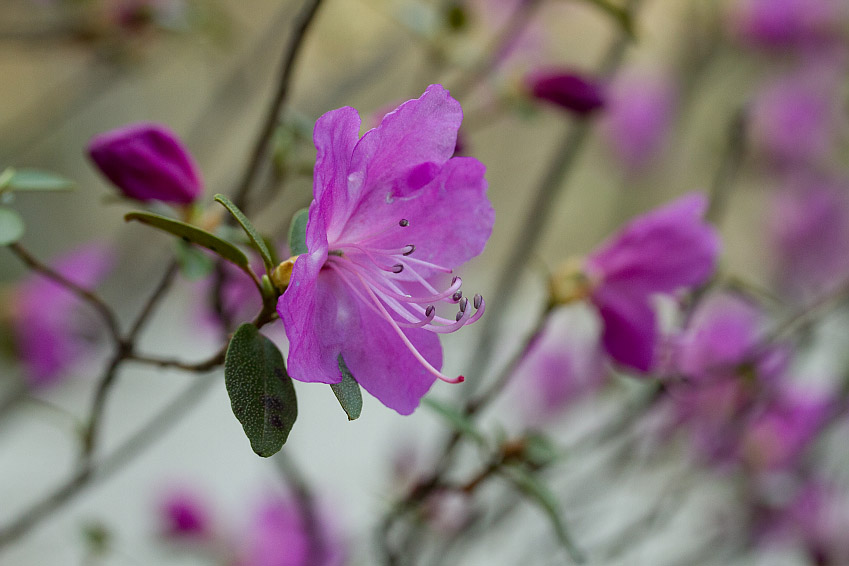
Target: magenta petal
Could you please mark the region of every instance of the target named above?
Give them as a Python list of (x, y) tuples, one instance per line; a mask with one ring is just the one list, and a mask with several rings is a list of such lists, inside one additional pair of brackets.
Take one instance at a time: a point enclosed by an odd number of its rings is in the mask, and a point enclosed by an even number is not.
[(335, 211), (333, 215), (325, 218), (327, 229), (331, 234), (337, 233), (343, 227), (349, 213), (349, 204), (348, 177), (352, 154), (359, 139), (360, 117), (354, 108), (344, 107), (326, 113), (317, 120), (314, 130), (314, 141), (317, 151), (314, 173), (313, 191), (316, 202), (324, 205), (322, 209)]
[[(414, 244), (416, 248), (413, 257), (447, 267), (455, 267), (480, 254), (492, 232), (495, 216), (495, 212), (486, 196), (485, 166), (475, 159), (468, 157), (451, 158), (440, 171), (437, 177), (411, 197), (388, 202), (384, 199), (369, 200), (362, 203), (350, 220), (345, 232), (345, 239), (355, 238), (352, 234), (363, 234), (374, 230), (374, 226), (389, 226), (397, 224), (400, 219), (407, 219), (409, 224), (400, 235), (388, 234), (380, 244), (386, 246)], [(426, 276), (431, 273), (424, 268), (419, 272)]]
[(697, 285), (705, 282), (713, 272), (720, 245), (717, 232), (701, 219), (707, 207), (707, 199), (701, 194), (693, 193), (684, 196), (666, 205), (632, 220), (618, 233), (587, 258), (587, 268), (590, 273), (604, 281), (627, 283), (629, 292), (636, 294), (667, 293), (682, 287)]
[(432, 163), (440, 167), (453, 155), (456, 145), (457, 132), (462, 120), (462, 111), (460, 106), (441, 85), (430, 85), (420, 98), (408, 101), (386, 115), (378, 126), (364, 135), (354, 150), (351, 162), (351, 171), (360, 175), (358, 184), (348, 189), (360, 199), (373, 192), (378, 193), (380, 198), (405, 195), (410, 189), (407, 182), (413, 169), (424, 163)]
[[(292, 283), (278, 301), (278, 312), (284, 324), (290, 345), (288, 357), (288, 373), (295, 379), (306, 382), (338, 383), (342, 378), (336, 359), (341, 350), (342, 336), (345, 331), (344, 326), (340, 327), (337, 311), (339, 307), (336, 292), (340, 291), (335, 284), (335, 279), (328, 272), (320, 273), (326, 257), (326, 247), (323, 253), (317, 252), (299, 257), (294, 266), (292, 274)], [(341, 289), (340, 300), (347, 291)]]
[(603, 286), (594, 293), (592, 299), (598, 308), (604, 323), (602, 342), (607, 353), (619, 363), (642, 372), (648, 372), (653, 365), (656, 343), (656, 330), (655, 315), (645, 296), (636, 296), (617, 286)]
[[(349, 325), (343, 352), (345, 363), (362, 387), (386, 406), (403, 415), (411, 414), (418, 406), (421, 398), (426, 394), (437, 378), (428, 372), (403, 343), (392, 327), (366, 304), (358, 303), (359, 311), (358, 325)], [(438, 337), (433, 333), (419, 329), (408, 329), (404, 332), (422, 356), (438, 370), (442, 368), (442, 350)]]

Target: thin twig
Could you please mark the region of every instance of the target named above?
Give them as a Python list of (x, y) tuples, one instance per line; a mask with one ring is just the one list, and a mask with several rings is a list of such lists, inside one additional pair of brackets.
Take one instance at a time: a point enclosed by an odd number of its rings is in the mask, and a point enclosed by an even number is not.
[(109, 478), (149, 447), (164, 432), (168, 430), (203, 400), (204, 396), (217, 381), (200, 377), (170, 403), (155, 415), (140, 429), (99, 464), (92, 463), (79, 467), (71, 477), (45, 497), (31, 506), (11, 523), (0, 530), (0, 549), (4, 548), (28, 532), (50, 516), (55, 511), (73, 499), (96, 480), (101, 481)]
[(28, 267), (33, 271), (53, 281), (73, 293), (81, 299), (91, 305), (100, 315), (108, 329), (111, 337), (116, 344), (122, 344), (123, 340), (119, 325), (116, 316), (106, 302), (93, 292), (77, 284), (41, 262), (37, 259), (19, 243), (16, 242), (8, 245), (8, 249), (14, 254)]
[(261, 129), (233, 199), (234, 204), (242, 210), (246, 210), (246, 203), (249, 192), (267, 152), (277, 124), (279, 115), (288, 95), (292, 76), (296, 60), (304, 42), (308, 30), (321, 4), (321, 0), (308, 0), (298, 17), (291, 36), (286, 46), (276, 92), (274, 97), (263, 121)]
[(326, 542), (323, 534), (315, 500), (312, 490), (305, 476), (290, 455), (285, 451), (281, 451), (275, 456), (274, 461), (281, 475), (293, 493), (307, 538), (309, 546), (305, 564), (324, 564), (328, 555)]
[(132, 325), (130, 330), (127, 335), (126, 340), (129, 343), (134, 343), (139, 334), (160, 301), (164, 298), (165, 294), (170, 287), (177, 273), (179, 265), (176, 261), (172, 261), (152, 294), (148, 299), (144, 306)]

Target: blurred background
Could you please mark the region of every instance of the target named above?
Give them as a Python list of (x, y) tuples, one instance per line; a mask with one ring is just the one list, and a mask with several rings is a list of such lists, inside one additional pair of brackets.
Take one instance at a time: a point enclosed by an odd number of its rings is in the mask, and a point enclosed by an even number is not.
[[(353, 105), (371, 128), (387, 110), (440, 82), (464, 105), (461, 152), (484, 162), (497, 221), (486, 251), (462, 270), (465, 286), (492, 298), (485, 321), (444, 339), (447, 372), (465, 372), (484, 332), (495, 336), (495, 354), (470, 373), (481, 379), (517, 348), (516, 333), (529, 328), (545, 301), (547, 274), (568, 257), (586, 254), (627, 219), (689, 191), (713, 194), (711, 214), (723, 237), (720, 277), (770, 298), (771, 315), (785, 315), (849, 274), (844, 252), (849, 241), (849, 177), (847, 173), (847, 9), (843, 0), (646, 0), (639, 2), (572, 0), (325, 0), (307, 33), (272, 147), (246, 210), (258, 228), (284, 246), (291, 216), (311, 201), (312, 124), (324, 111)], [(235, 192), (276, 86), (281, 59), (303, 2), (284, 0), (4, 0), (0, 12), (0, 165), (53, 171), (77, 184), (73, 192), (16, 193), (10, 205), (26, 220), (25, 247), (45, 263), (91, 241), (104, 242), (116, 252), (114, 267), (97, 289), (124, 323), (140, 309), (176, 253), (173, 240), (122, 217), (140, 205), (118, 197), (85, 154), (94, 135), (136, 121), (160, 122), (176, 132), (196, 159), (204, 180), (203, 208), (218, 214), (212, 194)], [(113, 475), (94, 484), (0, 554), (0, 565), (60, 565), (221, 564), (250, 537), (257, 508), (285, 487), (275, 464), (255, 456), (231, 411), (219, 370), (201, 376), (128, 364), (120, 373), (104, 419), (102, 451), (117, 447), (196, 379), (216, 381), (168, 434)], [(550, 474), (573, 533), (594, 564), (839, 564), (813, 561), (800, 547), (756, 547), (743, 532), (711, 539), (740, 518), (733, 481), (688, 457), (686, 444), (673, 446), (648, 433), (611, 465), (603, 449), (582, 453)], [(361, 419), (349, 423), (328, 388), (296, 383), (300, 418), (286, 446), (344, 539), (351, 564), (380, 564), (374, 536), (381, 518), (418, 466), (428, 467), (445, 421), (427, 407), (403, 418), (366, 395)], [(72, 473), (79, 431), (108, 351), (102, 333), (87, 337), (98, 348), (59, 382), (17, 396), (28, 370), (17, 361), (12, 331), (17, 287), (29, 274), (6, 249), (0, 249), (0, 322), (4, 322), (0, 382), (7, 399), (0, 413), (0, 526), (13, 519)], [(221, 347), (223, 330), (210, 322), (204, 284), (182, 272), (140, 339), (144, 351), (202, 361)], [(434, 564), (568, 564), (539, 511), (524, 505), (508, 523), (476, 531), (448, 557), (426, 554)], [(199, 493), (227, 551), (218, 553), (163, 536), (162, 502), (171, 492)], [(814, 337), (796, 373), (818, 383), (846, 372), (847, 314), (836, 308)], [(582, 401), (550, 429), (551, 437), (564, 443), (624, 404), (645, 383), (625, 377), (594, 402)], [(572, 98), (553, 102), (534, 95), (532, 74), (540, 70), (583, 77), (604, 101), (589, 113)], [(480, 426), (510, 435), (525, 426), (517, 408), (519, 394), (503, 399)], [(450, 539), (466, 501), (419, 535), (439, 549)], [(430, 396), (449, 405), (468, 396), (469, 384), (436, 384)], [(474, 470), (480, 459), (470, 448), (461, 469)], [(505, 295), (497, 292), (506, 272), (517, 276)], [(535, 197), (550, 190), (541, 216), (534, 213)], [(845, 446), (832, 457), (846, 476)], [(644, 530), (619, 532), (636, 517)], [(699, 552), (706, 539), (718, 554)], [(560, 162), (567, 170), (547, 181)]]

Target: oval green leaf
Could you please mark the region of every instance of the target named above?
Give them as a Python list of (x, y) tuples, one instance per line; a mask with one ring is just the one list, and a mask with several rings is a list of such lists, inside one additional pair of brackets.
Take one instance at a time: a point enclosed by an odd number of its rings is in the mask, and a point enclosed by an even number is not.
[(286, 371), (282, 356), (277, 347), (251, 324), (245, 323), (239, 327), (230, 342), (225, 359), (225, 383), (233, 412), (241, 424), (254, 452), (261, 457), (270, 457), (282, 448), (297, 418), (297, 400), (292, 382)]
[(360, 416), (362, 408), (362, 395), (359, 384), (355, 379), (346, 365), (341, 354), (337, 358), (339, 368), (343, 376), (342, 382), (330, 385), (333, 392), (348, 417), (349, 421), (356, 420)]
[(304, 254), (308, 252), (306, 244), (306, 227), (308, 216), (308, 208), (303, 208), (296, 212), (291, 221), (289, 235), (289, 242), (290, 252), (292, 256)]
[(221, 194), (216, 194), (214, 199), (225, 207), (242, 227), (247, 235), (253, 246), (260, 254), (268, 272), (274, 269), (275, 265), (273, 262), (272, 256), (263, 238), (258, 232), (250, 221), (238, 207), (225, 196)]
[(189, 224), (156, 214), (144, 212), (132, 212), (125, 215), (125, 221), (137, 221), (164, 231), (179, 237), (185, 241), (207, 248), (227, 260), (235, 264), (249, 273), (249, 258), (236, 246), (210, 233)]
[(4, 207), (0, 207), (0, 245), (8, 245), (17, 241), (23, 236), (25, 229), (25, 225), (23, 220), (19, 213), (12, 209)]

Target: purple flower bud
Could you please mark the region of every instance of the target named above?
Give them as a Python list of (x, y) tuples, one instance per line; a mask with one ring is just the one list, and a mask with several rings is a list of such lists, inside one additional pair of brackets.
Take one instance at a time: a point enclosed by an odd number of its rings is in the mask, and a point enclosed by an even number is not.
[(605, 96), (602, 86), (593, 79), (562, 69), (554, 70), (540, 70), (529, 73), (525, 79), (527, 87), (533, 97), (539, 100), (546, 101), (581, 116), (587, 116), (605, 106)]
[(198, 169), (191, 156), (173, 132), (163, 126), (149, 123), (140, 123), (126, 126), (95, 136), (89, 144), (88, 151), (91, 158), (104, 175), (128, 197), (142, 201), (156, 200), (178, 204), (189, 204), (198, 198), (203, 190), (203, 184)]
[(170, 537), (179, 538), (203, 538), (211, 534), (211, 519), (207, 503), (202, 497), (193, 491), (184, 489), (174, 490), (166, 494), (161, 501), (159, 511), (163, 534)]

